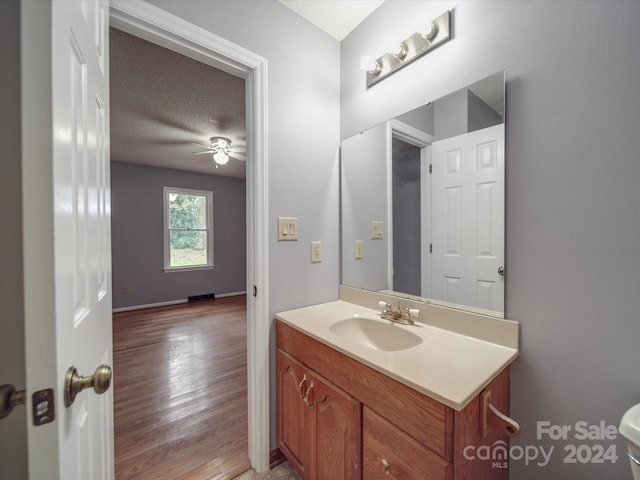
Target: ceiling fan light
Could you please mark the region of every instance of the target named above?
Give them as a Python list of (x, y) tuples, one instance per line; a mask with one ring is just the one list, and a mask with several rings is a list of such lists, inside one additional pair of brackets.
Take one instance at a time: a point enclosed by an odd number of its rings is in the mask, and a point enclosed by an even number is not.
[(229, 159), (229, 157), (224, 151), (220, 150), (213, 154), (213, 160), (214, 160), (216, 164), (223, 165), (227, 163)]

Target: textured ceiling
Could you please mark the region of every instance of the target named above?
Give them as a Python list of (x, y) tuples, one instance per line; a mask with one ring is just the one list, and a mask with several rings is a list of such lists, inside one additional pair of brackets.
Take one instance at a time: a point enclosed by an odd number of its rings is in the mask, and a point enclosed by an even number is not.
[(216, 168), (210, 155), (193, 155), (192, 152), (204, 150), (191, 142), (208, 144), (211, 136), (223, 136), (232, 140), (232, 146), (244, 146), (246, 141), (245, 102), (245, 84), (244, 80), (111, 27), (110, 35), (111, 157), (114, 161), (144, 164), (240, 178), (245, 178), (245, 162), (232, 159), (225, 165)]
[(281, 4), (290, 9), (339, 41), (341, 41), (370, 14), (379, 6), (383, 3), (384, 0), (278, 0)]
[[(191, 142), (208, 144), (211, 136), (229, 137), (233, 146), (246, 146), (245, 85), (244, 80), (111, 27), (110, 34), (111, 159), (115, 161), (134, 163), (242, 178), (246, 176), (245, 162), (232, 159), (225, 165), (216, 167), (210, 155), (192, 155), (193, 152), (204, 150)], [(385, 0), (277, 0), (282, 4), (340, 41)]]

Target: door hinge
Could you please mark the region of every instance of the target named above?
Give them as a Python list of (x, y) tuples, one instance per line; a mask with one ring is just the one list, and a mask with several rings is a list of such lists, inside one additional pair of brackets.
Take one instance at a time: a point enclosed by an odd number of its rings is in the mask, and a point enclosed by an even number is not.
[(432, 171), (432, 164), (429, 164), (429, 172), (431, 175)]
[(432, 245), (430, 242), (429, 249), (429, 253), (432, 253)]
[(253, 285), (253, 297), (257, 297), (257, 286), (255, 285)]

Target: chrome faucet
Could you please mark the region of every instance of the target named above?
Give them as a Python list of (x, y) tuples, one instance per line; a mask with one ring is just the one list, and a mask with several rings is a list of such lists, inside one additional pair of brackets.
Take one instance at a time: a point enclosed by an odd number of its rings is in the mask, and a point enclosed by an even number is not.
[(405, 325), (413, 325), (414, 323), (413, 317), (418, 317), (421, 313), (419, 309), (401, 308), (399, 304), (395, 309), (390, 303), (388, 303), (381, 301), (377, 304), (383, 309), (380, 314), (382, 319), (393, 321), (393, 322)]

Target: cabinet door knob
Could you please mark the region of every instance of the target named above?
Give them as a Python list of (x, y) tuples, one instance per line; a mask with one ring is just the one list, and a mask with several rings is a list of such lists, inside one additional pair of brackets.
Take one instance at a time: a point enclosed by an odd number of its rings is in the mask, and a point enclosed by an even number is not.
[(314, 409), (314, 405), (313, 404), (309, 399), (310, 393), (314, 386), (314, 384), (312, 380), (309, 387), (310, 388), (308, 388), (304, 397), (304, 401), (305, 405), (309, 406), (312, 410)]
[(307, 380), (306, 372), (303, 376), (302, 380), (300, 381), (298, 389), (300, 398), (303, 398), (304, 394), (303, 395), (304, 388), (304, 384)]
[(384, 458), (382, 458), (381, 462), (384, 468), (385, 474), (387, 476), (389, 476), (390, 468), (390, 463)]

